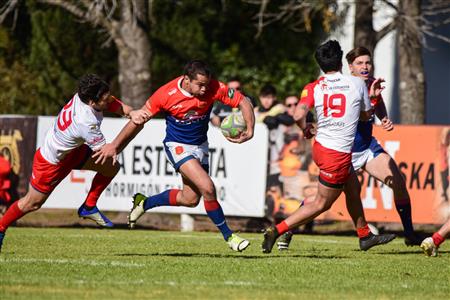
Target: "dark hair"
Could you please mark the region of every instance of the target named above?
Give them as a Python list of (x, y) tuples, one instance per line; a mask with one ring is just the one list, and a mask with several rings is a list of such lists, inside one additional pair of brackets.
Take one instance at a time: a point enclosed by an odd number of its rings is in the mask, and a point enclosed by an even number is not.
[(348, 64), (352, 64), (357, 57), (367, 55), (371, 57), (372, 56), (370, 51), (367, 48), (363, 47), (357, 47), (353, 49), (346, 54), (346, 59), (348, 63)]
[(78, 95), (83, 103), (88, 103), (90, 99), (95, 103), (99, 101), (102, 96), (106, 93), (110, 91), (109, 85), (101, 78), (95, 74), (87, 74), (82, 77), (79, 81), (78, 90)]
[(200, 60), (190, 60), (185, 66), (183, 75), (187, 76), (192, 80), (196, 79), (198, 74), (208, 77), (208, 78), (211, 77), (211, 72), (209, 68), (206, 63)]
[(334, 40), (331, 40), (321, 45), (316, 49), (315, 56), (316, 60), (323, 72), (338, 71), (342, 68), (342, 60), (343, 52), (338, 41)]
[(235, 82), (233, 81), (241, 82), (240, 78), (238, 77), (240, 76), (231, 76), (228, 80), (227, 82)]
[(261, 89), (259, 93), (260, 96), (267, 96), (271, 95), (275, 96), (277, 95), (277, 91), (275, 87), (274, 86), (270, 84), (265, 84)]

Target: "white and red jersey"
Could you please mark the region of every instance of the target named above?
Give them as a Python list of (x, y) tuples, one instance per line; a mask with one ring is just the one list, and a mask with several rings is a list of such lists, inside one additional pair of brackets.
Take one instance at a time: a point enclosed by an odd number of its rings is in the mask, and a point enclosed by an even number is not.
[(97, 150), (106, 143), (105, 138), (100, 129), (100, 126), (103, 119), (103, 112), (97, 111), (89, 105), (82, 102), (76, 93), (71, 100), (63, 107), (53, 125), (47, 133), (43, 144), (40, 149), (41, 154), (49, 163), (56, 164), (62, 160), (70, 151), (86, 143), (92, 150)]
[(352, 146), (354, 141), (358, 122), (361, 111), (369, 111), (371, 108), (367, 87), (363, 80), (355, 76), (349, 76), (338, 73), (326, 74), (317, 80), (307, 85), (302, 92), (300, 101), (305, 104), (310, 108), (315, 107), (317, 118), (317, 130), (316, 141), (326, 148), (345, 153), (351, 153)]

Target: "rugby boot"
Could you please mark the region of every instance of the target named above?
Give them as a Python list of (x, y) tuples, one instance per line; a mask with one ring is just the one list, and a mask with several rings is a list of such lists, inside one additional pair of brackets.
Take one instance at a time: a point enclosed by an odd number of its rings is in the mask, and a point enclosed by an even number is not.
[(250, 243), (248, 240), (244, 239), (233, 233), (229, 238), (228, 237), (227, 243), (232, 250), (235, 251), (241, 252), (245, 250), (250, 244)]
[(375, 235), (371, 233), (366, 237), (362, 238), (359, 239), (360, 250), (366, 251), (375, 246), (378, 245), (386, 244), (392, 241), (392, 240), (396, 238), (396, 234), (387, 234)]
[(128, 216), (128, 227), (131, 229), (135, 227), (136, 222), (144, 213), (145, 212), (144, 207), (144, 203), (147, 198), (146, 196), (140, 193), (138, 193), (133, 196), (133, 206)]
[(435, 245), (432, 237), (427, 237), (429, 238), (424, 239), (421, 244), (420, 246), (424, 252), (426, 256), (436, 257), (438, 254), (438, 247)]
[(263, 236), (264, 234), (264, 239), (262, 243), (262, 249), (263, 253), (270, 253), (276, 241), (279, 236), (278, 230), (273, 226), (271, 226), (265, 230)]
[(293, 233), (290, 231), (289, 231), (280, 236), (280, 237), (277, 243), (278, 250), (281, 251), (285, 251), (289, 249), (289, 246), (292, 239)]
[(110, 228), (114, 226), (114, 225), (106, 216), (102, 214), (96, 206), (90, 210), (86, 209), (86, 208), (83, 204), (78, 210), (78, 214), (80, 218), (93, 220), (95, 222), (99, 225), (103, 227)]
[(420, 246), (422, 241), (423, 241), (423, 237), (422, 237), (418, 234), (414, 232), (411, 234), (406, 234), (405, 232), (405, 237), (404, 241), (406, 246)]

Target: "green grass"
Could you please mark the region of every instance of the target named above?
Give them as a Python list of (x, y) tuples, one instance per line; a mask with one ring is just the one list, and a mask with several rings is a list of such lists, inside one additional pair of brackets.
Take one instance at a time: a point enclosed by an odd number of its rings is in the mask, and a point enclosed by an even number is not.
[(235, 253), (229, 249), (218, 233), (186, 233), (140, 230), (132, 231), (124, 230), (12, 228), (7, 233), (0, 258), (0, 299), (422, 299), (450, 299), (450, 242), (442, 245), (440, 258), (425, 258), (419, 247), (407, 248), (399, 238), (390, 244), (362, 252), (358, 250), (357, 237), (295, 235), (289, 252), (280, 253), (276, 250), (268, 255), (262, 254), (260, 248), (262, 234), (241, 234), (251, 240), (251, 246), (244, 253)]

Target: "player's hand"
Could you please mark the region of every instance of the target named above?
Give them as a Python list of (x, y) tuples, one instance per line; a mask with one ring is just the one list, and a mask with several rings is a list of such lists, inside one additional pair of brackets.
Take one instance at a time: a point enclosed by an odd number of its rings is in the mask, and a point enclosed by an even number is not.
[(307, 128), (303, 129), (304, 138), (309, 139), (310, 139), (316, 135), (317, 131), (317, 130), (314, 124), (312, 123), (307, 123), (306, 127)]
[(247, 130), (243, 132), (238, 136), (234, 138), (230, 137), (226, 137), (227, 140), (231, 142), (240, 144), (249, 140), (253, 137), (253, 130), (249, 129), (247, 129)]
[(112, 158), (113, 162), (112, 161), (113, 165), (115, 165), (117, 161), (117, 150), (115, 146), (111, 144), (106, 144), (98, 150), (96, 150), (92, 156), (93, 159), (95, 159), (95, 163), (103, 165), (107, 160), (108, 158)]
[(388, 131), (392, 131), (394, 128), (393, 123), (388, 117), (384, 117), (381, 121), (381, 125), (384, 130)]
[(139, 110), (134, 110), (129, 113), (130, 118), (134, 124), (139, 125), (141, 125), (150, 120), (151, 116), (149, 113), (142, 109), (137, 109)]
[(372, 98), (379, 97), (384, 89), (386, 87), (380, 85), (386, 81), (382, 78), (377, 78), (372, 84), (370, 87), (369, 92), (369, 97)]

